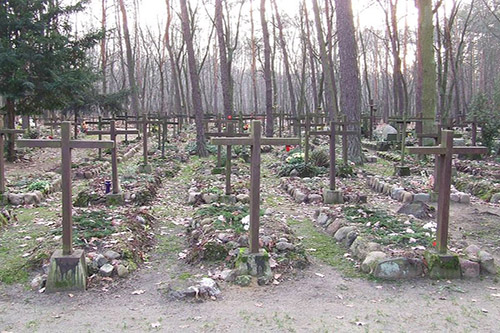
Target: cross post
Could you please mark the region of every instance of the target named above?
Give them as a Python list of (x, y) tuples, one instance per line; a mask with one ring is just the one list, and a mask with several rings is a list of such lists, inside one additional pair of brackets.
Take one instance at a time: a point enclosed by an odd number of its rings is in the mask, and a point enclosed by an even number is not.
[(436, 155), (436, 163), (438, 179), (439, 185), (437, 221), (437, 248), (440, 253), (447, 253), (450, 196), (451, 190), (452, 162), (453, 154), (484, 154), (488, 152), (487, 148), (478, 146), (464, 147), (453, 147), (453, 130), (443, 130), (441, 134), (441, 142), (439, 146), (429, 147), (408, 147), (409, 153), (418, 154)]
[(73, 252), (72, 243), (72, 214), (71, 181), (71, 150), (83, 148), (115, 148), (114, 141), (97, 141), (71, 140), (70, 122), (64, 121), (61, 125), (61, 140), (43, 140), (23, 139), (17, 141), (18, 147), (61, 148), (62, 168), (61, 167), (62, 180), (62, 190), (63, 232), (63, 254), (69, 255)]
[(8, 129), (1, 129), (0, 132), (0, 194), (4, 194), (5, 190), (5, 170), (4, 151), (4, 136), (8, 134), (15, 134), (24, 133), (24, 130)]
[[(226, 131), (222, 132), (220, 127), (219, 132), (206, 132), (205, 135), (207, 138), (222, 137), (230, 138), (233, 137), (248, 137), (248, 134), (239, 133), (235, 133), (234, 128), (234, 124), (238, 123), (238, 120), (225, 120), (226, 124)], [(232, 145), (226, 145), (225, 183), (225, 194), (230, 195), (232, 191), (231, 188), (231, 170), (232, 160), (231, 162), (232, 154)], [(220, 151), (221, 145), (217, 145), (218, 147), (218, 167), (222, 166), (221, 165), (221, 153)]]
[(240, 138), (220, 137), (211, 139), (211, 143), (215, 145), (251, 145), (250, 188), (250, 253), (254, 254), (259, 253), (259, 235), (260, 199), (260, 176), (261, 154), (261, 145), (295, 145), (301, 141), (297, 138), (262, 138), (262, 122), (258, 120), (252, 121), (251, 135), (247, 138)]
[(137, 134), (139, 133), (137, 129), (130, 130), (118, 129), (116, 127), (116, 121), (112, 119), (109, 123), (111, 129), (107, 130), (88, 131), (88, 135), (99, 135), (100, 138), (103, 135), (110, 135), (110, 140), (114, 142), (114, 146), (111, 151), (111, 156), (112, 178), (112, 194), (118, 194), (121, 192), (119, 184), (118, 173), (118, 168), (117, 145), (117, 136), (127, 134)]

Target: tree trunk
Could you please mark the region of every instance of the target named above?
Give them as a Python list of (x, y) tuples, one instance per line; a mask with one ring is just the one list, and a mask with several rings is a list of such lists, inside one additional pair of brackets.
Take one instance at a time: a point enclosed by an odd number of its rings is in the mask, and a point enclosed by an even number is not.
[(251, 52), (252, 56), (251, 67), (251, 71), (253, 91), (253, 100), (254, 108), (253, 112), (256, 113), (258, 112), (258, 93), (257, 89), (256, 68), (256, 46), (254, 32), (253, 9), (253, 0), (250, 0), (250, 5), (251, 7), (250, 12), (251, 34)]
[[(340, 106), (342, 111), (346, 114), (348, 121), (354, 121), (359, 123), (361, 111), (361, 87), (357, 57), (357, 47), (356, 43), (351, 0), (335, 0), (336, 8), (336, 21), (338, 36), (338, 45), (340, 60)], [(362, 158), (360, 136), (356, 135), (348, 135), (348, 158), (358, 164), (362, 164)], [(359, 124), (355, 126), (348, 126), (349, 129), (359, 130)]]
[(107, 76), (106, 71), (107, 65), (106, 42), (107, 42), (106, 35), (106, 20), (107, 16), (106, 11), (106, 1), (108, 0), (102, 0), (102, 19), (101, 24), (102, 24), (101, 28), (103, 32), (103, 36), (101, 40), (100, 46), (101, 56), (101, 60), (102, 82), (102, 91), (103, 95), (107, 95)]
[(130, 40), (130, 36), (128, 26), (127, 14), (126, 9), (124, 4), (124, 0), (119, 0), (120, 9), (122, 14), (123, 26), (123, 31), (126, 49), (127, 64), (128, 70), (128, 75), (131, 92), (132, 108), (136, 115), (139, 115), (139, 105), (138, 90), (135, 75), (135, 61), (133, 56), (131, 43)]
[(330, 62), (323, 34), (323, 31), (321, 23), (320, 14), (318, 5), (317, 0), (312, 0), (316, 26), (318, 41), (320, 49), (320, 54), (323, 76), (326, 95), (325, 102), (325, 111), (330, 115), (330, 120), (334, 120), (334, 119), (338, 112), (337, 111), (334, 89), (333, 84), (333, 80), (330, 69), (332, 64)]
[(231, 75), (230, 70), (228, 65), (227, 54), (227, 43), (226, 38), (224, 35), (223, 23), (222, 0), (216, 0), (215, 5), (215, 24), (218, 38), (219, 50), (219, 55), (221, 75), (221, 81), (223, 100), (224, 110), (224, 114), (226, 117), (233, 114), (233, 99), (231, 85)]
[(169, 58), (170, 67), (172, 79), (171, 83), (172, 87), (171, 89), (173, 92), (173, 104), (174, 114), (178, 115), (182, 114), (182, 105), (181, 98), (179, 74), (178, 69), (176, 63), (176, 58), (174, 54), (172, 45), (170, 37), (170, 28), (172, 19), (170, 3), (170, 0), (166, 0), (167, 14), (167, 19), (165, 33), (165, 43), (167, 50)]
[(279, 32), (279, 38), (280, 44), (283, 54), (283, 58), (285, 70), (285, 74), (287, 78), (288, 90), (291, 104), (291, 108), (292, 116), (297, 116), (296, 100), (293, 85), (290, 67), (289, 60), (288, 52), (286, 46), (286, 44), (283, 32), (283, 27), (280, 15), (276, 4), (276, 0), (272, 0), (274, 7), (276, 15), (276, 19)]
[(272, 137), (274, 124), (273, 119), (273, 94), (271, 72), (271, 48), (269, 38), (269, 33), (266, 19), (265, 10), (265, 6), (266, 0), (261, 0), (260, 11), (261, 23), (263, 32), (264, 48), (264, 75), (265, 85), (266, 107), (266, 128), (265, 132), (267, 137)]
[[(8, 129), (15, 129), (15, 103), (13, 99), (7, 97), (6, 102), (6, 112), (7, 110), (6, 118), (6, 122), (4, 126)], [(15, 144), (15, 134), (8, 134), (7, 153), (7, 161), (12, 162), (16, 159)]]
[[(425, 118), (436, 118), (436, 68), (434, 58), (434, 47), (433, 38), (434, 34), (432, 8), (432, 0), (416, 0), (418, 12), (417, 59), (416, 102), (416, 114)], [(421, 126), (418, 130), (423, 133), (431, 133), (435, 131), (434, 120), (424, 120)]]
[(192, 90), (192, 99), (195, 116), (195, 120), (197, 139), (197, 152), (198, 156), (203, 157), (209, 156), (207, 152), (203, 124), (203, 115), (201, 94), (199, 78), (193, 44), (191, 26), (187, 7), (186, 0), (180, 0), (181, 10), (182, 29), (188, 55), (188, 64)]

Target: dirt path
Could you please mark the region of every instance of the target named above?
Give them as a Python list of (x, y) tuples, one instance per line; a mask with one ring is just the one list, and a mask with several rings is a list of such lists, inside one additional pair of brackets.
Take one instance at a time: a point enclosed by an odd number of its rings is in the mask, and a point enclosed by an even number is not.
[[(289, 279), (278, 285), (242, 288), (222, 283), (222, 297), (216, 301), (190, 302), (169, 300), (160, 289), (179, 280), (180, 274), (207, 274), (206, 269), (189, 266), (178, 260), (176, 255), (183, 247), (183, 227), (177, 224), (191, 215), (191, 208), (183, 204), (189, 184), (185, 171), (190, 165), (184, 165), (179, 177), (164, 181), (162, 194), (153, 207), (154, 215), (158, 217), (158, 245), (149, 262), (131, 276), (104, 291), (97, 288), (70, 297), (68, 293), (48, 295), (24, 290), (22, 286), (0, 286), (0, 332), (116, 332), (120, 331), (139, 332), (152, 331), (181, 332), (248, 332), (262, 331), (281, 332), (285, 331), (312, 332), (334, 331), (339, 332), (401, 332), (497, 332), (500, 313), (500, 285), (492, 278), (475, 281), (441, 281), (419, 280), (394, 283), (343, 277), (336, 269), (312, 258), (312, 264), (305, 270), (289, 275)], [(276, 188), (277, 180), (269, 175), (262, 180), (264, 206), (273, 204), (276, 213), (286, 218), (291, 216), (308, 224), (315, 207), (303, 205), (298, 206), (283, 192)], [(143, 294), (133, 295), (136, 290), (144, 290)], [(297, 236), (310, 237), (305, 234)]]

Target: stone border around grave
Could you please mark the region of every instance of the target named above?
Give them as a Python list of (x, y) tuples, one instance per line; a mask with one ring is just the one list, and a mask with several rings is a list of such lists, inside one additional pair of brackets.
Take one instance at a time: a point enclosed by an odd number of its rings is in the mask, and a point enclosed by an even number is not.
[(84, 172), (75, 172), (75, 176), (74, 177), (78, 179), (91, 179), (103, 172), (111, 166), (110, 162), (106, 161), (105, 162)]
[[(425, 203), (432, 202), (436, 202), (437, 198), (433, 194), (425, 193), (414, 193), (407, 191), (402, 187), (385, 182), (377, 177), (368, 177), (367, 182), (368, 186), (376, 192), (389, 196), (393, 199), (399, 201), (403, 203), (410, 203), (420, 201)], [(450, 194), (450, 199), (451, 201), (464, 204), (470, 204), (470, 195), (466, 193), (457, 191)]]
[[(310, 191), (306, 191), (306, 193), (301, 189), (293, 186), (293, 184), (288, 182), (289, 177), (282, 177), (280, 180), (280, 184), (281, 188), (291, 196), (296, 203), (319, 204), (323, 204), (323, 195), (316, 193), (307, 193)], [(353, 203), (367, 203), (367, 196), (363, 194), (359, 195), (350, 195), (344, 194), (343, 197), (344, 202)]]
[(61, 187), (61, 181), (62, 183), (61, 175), (54, 173), (45, 173), (47, 174), (51, 174), (55, 175), (52, 181), (49, 186), (48, 190), (44, 193), (40, 191), (36, 191), (24, 193), (16, 193), (8, 192), (4, 194), (4, 198), (6, 198), (9, 203), (16, 206), (20, 205), (29, 204), (40, 204), (44, 198), (53, 193), (60, 191)]
[[(348, 223), (344, 218), (335, 218), (328, 207), (324, 207), (317, 210), (314, 215), (314, 221), (329, 235), (339, 244), (348, 250), (352, 256), (358, 260), (360, 270), (377, 278), (388, 280), (400, 280), (426, 277), (435, 278), (439, 278), (439, 275), (430, 275), (426, 261), (422, 258), (392, 257), (385, 252), (382, 245), (372, 241), (366, 240), (359, 232), (357, 227)], [(483, 275), (493, 275), (497, 274), (497, 267), (493, 257), (487, 252), (474, 245), (471, 245), (464, 250), (464, 254), (458, 257), (457, 278), (476, 279)], [(351, 258), (348, 260), (355, 260)]]

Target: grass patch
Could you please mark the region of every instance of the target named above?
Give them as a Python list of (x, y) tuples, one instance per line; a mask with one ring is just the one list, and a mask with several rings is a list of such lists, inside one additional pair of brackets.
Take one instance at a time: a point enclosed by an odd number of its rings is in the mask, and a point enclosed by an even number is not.
[(17, 213), (17, 222), (11, 224), (2, 230), (0, 234), (0, 281), (7, 284), (18, 283), (25, 283), (28, 279), (30, 271), (34, 268), (39, 266), (43, 260), (48, 258), (52, 250), (60, 244), (60, 241), (56, 241), (53, 237), (46, 237), (54, 227), (43, 223), (36, 223), (43, 220), (49, 222), (57, 218), (55, 211), (51, 211), (48, 207), (39, 207), (37, 208), (24, 208)]
[[(403, 221), (394, 216), (388, 215), (385, 211), (374, 209), (370, 209), (364, 206), (354, 205), (344, 206), (343, 211), (347, 220), (358, 224), (361, 233), (366, 235), (370, 239), (378, 243), (385, 245), (394, 244), (399, 246), (418, 245), (422, 245), (430, 248), (433, 240), (431, 231), (423, 228), (422, 221), (418, 221), (411, 219)], [(416, 241), (410, 244), (410, 239), (414, 239)]]
[(298, 235), (304, 236), (301, 244), (306, 248), (313, 248), (317, 250), (309, 253), (310, 255), (335, 268), (342, 272), (346, 277), (360, 277), (364, 275), (356, 269), (351, 262), (347, 261), (344, 257), (346, 250), (336, 243), (333, 238), (317, 230), (310, 219), (299, 221), (289, 218), (288, 223)]
[(196, 211), (195, 215), (201, 217), (218, 217), (213, 223), (214, 228), (219, 229), (233, 229), (237, 233), (242, 233), (245, 231), (242, 222), (243, 217), (248, 216), (248, 207), (239, 206), (235, 205), (214, 205), (202, 207)]

